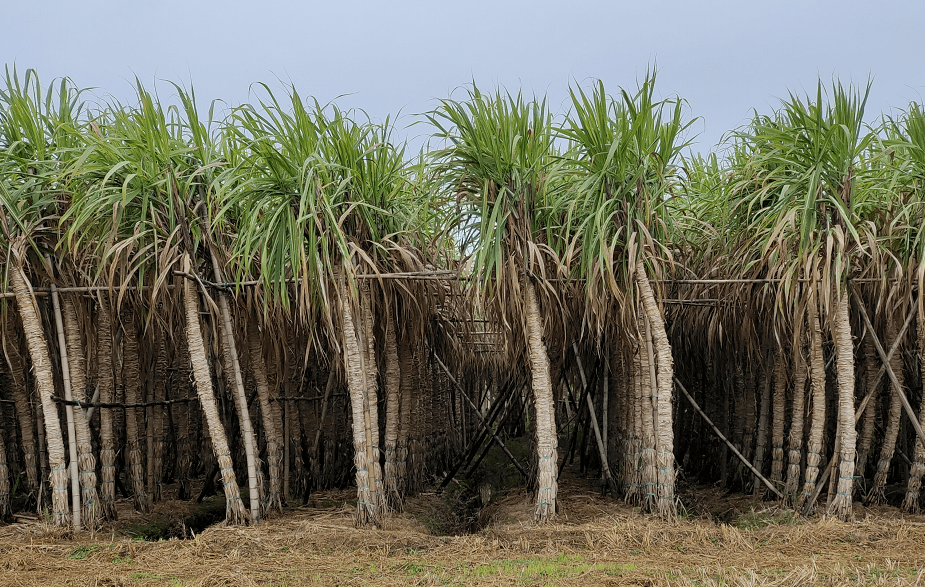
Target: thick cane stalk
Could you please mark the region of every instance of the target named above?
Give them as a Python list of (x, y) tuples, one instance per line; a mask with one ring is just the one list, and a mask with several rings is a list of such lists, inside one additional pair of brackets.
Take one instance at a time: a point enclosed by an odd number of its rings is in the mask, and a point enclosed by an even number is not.
[[(220, 346), (226, 373), (226, 380), (231, 387), (238, 415), (244, 445), (249, 485), (249, 501), (251, 521), (255, 523), (261, 519), (261, 486), (259, 482), (256, 449), (256, 442), (247, 402), (234, 334), (234, 330), (228, 298), (226, 292), (218, 292), (218, 301), (220, 324), (218, 330), (221, 342)], [(211, 256), (214, 273), (217, 279), (222, 280), (224, 275), (214, 252)]]
[(825, 419), (826, 404), (825, 391), (825, 373), (822, 346), (822, 334), (816, 306), (815, 296), (811, 295), (807, 308), (808, 312), (809, 342), (810, 359), (809, 363), (810, 383), (812, 402), (812, 417), (808, 441), (807, 462), (804, 485), (797, 506), (802, 506), (806, 499), (813, 495), (822, 457), (822, 448)]
[(248, 347), (251, 366), (256, 384), (262, 422), (264, 430), (269, 478), (269, 489), (266, 502), (266, 511), (271, 512), (282, 512), (281, 475), (281, 442), (274, 412), (271, 406), (269, 386), (263, 349), (258, 325), (256, 320), (252, 318), (248, 326)]
[[(100, 411), (100, 454), (101, 468), (100, 501), (102, 517), (107, 520), (115, 520), (117, 516), (114, 500), (115, 496), (116, 455), (113, 428), (112, 408), (102, 407)], [(112, 320), (108, 300), (101, 296), (98, 306), (97, 349), (99, 365), (98, 383), (101, 403), (112, 403), (114, 399), (114, 385)]]
[[(910, 469), (906, 494), (902, 506), (903, 510), (912, 513), (919, 513), (921, 509), (919, 503), (922, 479), (925, 474), (925, 442), (917, 435), (914, 449), (913, 463)], [(918, 362), (923, 381), (925, 381), (925, 317), (920, 314), (918, 321)], [(925, 394), (923, 392), (919, 410), (919, 420), (921, 428), (925, 428)]]
[(636, 265), (636, 282), (651, 334), (657, 366), (657, 375), (652, 389), (657, 393), (655, 404), (656, 422), (655, 428), (657, 472), (657, 509), (662, 518), (673, 519), (677, 513), (674, 487), (675, 477), (674, 458), (672, 398), (674, 376), (672, 352), (662, 317), (647, 277), (644, 266), (641, 262)]
[(791, 502), (796, 502), (800, 479), (802, 461), (807, 374), (807, 367), (803, 347), (803, 341), (809, 338), (804, 329), (798, 336), (793, 348), (794, 375), (793, 382), (793, 405), (790, 430), (788, 441), (788, 463), (787, 478), (784, 493)]
[[(894, 454), (902, 416), (902, 402), (896, 390), (891, 386), (890, 400), (887, 425), (885, 431), (878, 464), (871, 488), (867, 497), (868, 503), (882, 503), (885, 498), (884, 491)], [(901, 353), (896, 352), (890, 360), (890, 366), (900, 385), (904, 384)], [(888, 346), (892, 345), (897, 336), (897, 317), (892, 316), (887, 319), (886, 340)]]
[(386, 319), (385, 344), (385, 368), (384, 389), (386, 397), (386, 422), (384, 439), (385, 457), (384, 477), (385, 493), (390, 507), (394, 509), (400, 509), (402, 502), (402, 491), (400, 485), (400, 476), (398, 472), (398, 437), (400, 422), (401, 377), (397, 339), (391, 313), (389, 312)]
[(5, 443), (3, 439), (3, 428), (2, 423), (5, 419), (3, 412), (3, 405), (0, 403), (0, 522), (8, 522), (12, 520), (11, 496), (10, 473), (7, 461), (7, 456)]
[(772, 417), (772, 462), (770, 479), (774, 484), (783, 482), (784, 454), (784, 432), (785, 424), (787, 379), (786, 360), (780, 348), (776, 354), (774, 369), (774, 381)]
[(6, 322), (6, 327), (3, 333), (2, 345), (10, 376), (11, 393), (13, 398), (21, 435), (27, 479), (27, 486), (30, 492), (37, 492), (40, 484), (39, 477), (38, 458), (35, 435), (35, 428), (32, 416), (32, 412), (26, 392), (23, 362), (19, 347), (19, 339), (15, 333), (12, 309), (7, 313)]
[[(74, 529), (80, 529), (82, 525), (81, 517), (82, 511), (81, 503), (77, 439), (76, 427), (73, 408), (71, 404), (65, 404), (65, 412), (67, 421), (69, 453), (70, 460), (69, 467), (69, 474), (71, 483), (72, 505), (72, 524)], [(72, 389), (70, 378), (70, 364), (68, 360), (65, 336), (58, 295), (54, 284), (51, 285), (54, 322), (58, 340), (58, 346), (65, 399), (69, 401), (73, 400)], [(50, 266), (50, 261), (46, 257), (46, 262)]]
[(413, 362), (411, 346), (404, 336), (398, 346), (398, 350), (400, 369), (400, 419), (396, 444), (396, 484), (400, 498), (398, 509), (402, 507), (404, 498), (408, 491), (408, 472), (409, 446), (413, 397)]
[(855, 373), (853, 345), (850, 326), (849, 297), (847, 291), (842, 291), (837, 300), (834, 320), (833, 337), (835, 345), (838, 392), (838, 405), (839, 453), (832, 456), (840, 458), (838, 479), (835, 496), (828, 510), (829, 514), (836, 514), (843, 522), (852, 516), (852, 499), (857, 437), (854, 418)]
[(346, 286), (339, 284), (341, 292), (344, 364), (351, 407), (354, 451), (354, 461), (358, 494), (356, 522), (357, 526), (374, 525), (381, 521), (381, 509), (376, 500), (377, 493), (370, 455), (371, 433), (369, 429), (369, 419), (367, 398), (367, 373), (364, 366), (363, 355), (365, 349), (361, 349), (361, 338), (358, 334), (358, 328), (364, 327), (355, 323), (352, 303), (346, 295)]
[(366, 392), (365, 396), (366, 406), (367, 445), (366, 445), (372, 478), (371, 488), (376, 492), (375, 501), (378, 505), (381, 517), (387, 513), (389, 507), (386, 498), (380, 461), (380, 434), (378, 400), (378, 367), (376, 359), (375, 344), (373, 324), (373, 311), (369, 283), (365, 281), (360, 284), (362, 329), (361, 334), (361, 350), (365, 375)]
[(50, 486), (52, 493), (52, 522), (56, 525), (67, 525), (70, 520), (68, 500), (68, 480), (65, 463), (65, 453), (62, 433), (57, 408), (52, 398), (54, 394), (54, 383), (51, 360), (39, 312), (29, 284), (23, 270), (22, 259), (24, 243), (16, 243), (11, 249), (13, 264), (9, 273), (10, 284), (16, 299), (33, 368), (35, 383), (41, 401), (42, 413), (44, 420), (44, 435), (48, 458)]
[[(759, 472), (763, 470), (764, 461), (767, 444), (769, 418), (770, 412), (773, 367), (771, 363), (773, 356), (769, 352), (763, 369), (764, 377), (764, 382), (762, 386), (762, 392), (759, 410), (758, 432), (754, 460), (754, 466)], [(753, 494), (758, 495), (764, 490), (757, 475), (753, 480)]]
[[(203, 413), (206, 420), (213, 450), (218, 462), (226, 500), (226, 523), (231, 525), (244, 524), (247, 520), (247, 512), (241, 499), (229, 447), (219, 414), (213, 389), (211, 374), (200, 323), (199, 297), (196, 288), (196, 284), (186, 278), (183, 283), (184, 303), (187, 333), (187, 343), (194, 380)], [(184, 254), (182, 261), (183, 271), (189, 273), (191, 264), (188, 254)]]
[(640, 486), (640, 496), (639, 501), (642, 513), (649, 513), (655, 511), (657, 492), (657, 469), (655, 443), (656, 445), (652, 395), (654, 385), (651, 366), (651, 345), (648, 341), (648, 333), (645, 315), (641, 307), (638, 314), (637, 321), (642, 338), (639, 344), (639, 383), (640, 393), (637, 399), (640, 404), (638, 408), (641, 415), (641, 445), (639, 450)]
[[(163, 496), (164, 454), (164, 407), (160, 405), (151, 405), (147, 411), (149, 420), (147, 424), (149, 432), (148, 436), (151, 440), (148, 445), (149, 463), (147, 482), (147, 489), (152, 503), (160, 501)], [(154, 367), (154, 378), (150, 395), (154, 401), (163, 401), (167, 394), (167, 373), (168, 365), (166, 341), (166, 333), (158, 332), (156, 336), (156, 355)]]
[[(96, 529), (101, 520), (102, 514), (97, 490), (96, 459), (93, 453), (89, 423), (83, 410), (78, 408), (74, 413), (78, 458), (77, 462), (81, 492), (81, 510), (82, 524), (89, 529)], [(87, 373), (83, 339), (74, 300), (71, 296), (65, 296), (63, 307), (64, 323), (66, 338), (67, 356), (70, 368), (71, 396), (79, 402), (86, 402)]]
[(525, 289), (525, 308), (527, 331), (527, 344), (529, 353), (536, 418), (536, 436), (538, 459), (538, 489), (534, 516), (537, 521), (543, 522), (551, 520), (555, 517), (556, 511), (557, 480), (558, 466), (557, 439), (555, 420), (555, 410), (549, 362), (543, 342), (543, 326), (538, 302), (533, 284), (528, 279)]
[[(863, 417), (861, 436), (859, 440), (856, 473), (862, 479), (866, 477), (870, 454), (877, 417), (877, 398), (879, 394), (875, 392), (871, 399), (868, 403), (862, 417)], [(869, 337), (864, 337), (861, 347), (862, 372), (865, 380), (865, 392), (870, 393), (877, 384), (875, 380), (877, 370), (874, 347)]]
[[(131, 407), (125, 409), (126, 455), (126, 465), (132, 485), (133, 495), (133, 504), (136, 511), (145, 513), (149, 511), (150, 503), (146, 489), (144, 467), (139, 437), (138, 408)], [(123, 334), (122, 338), (124, 363), (123, 368), (123, 377), (125, 388), (125, 403), (141, 403), (139, 355), (138, 339), (135, 325), (131, 317), (123, 313)]]

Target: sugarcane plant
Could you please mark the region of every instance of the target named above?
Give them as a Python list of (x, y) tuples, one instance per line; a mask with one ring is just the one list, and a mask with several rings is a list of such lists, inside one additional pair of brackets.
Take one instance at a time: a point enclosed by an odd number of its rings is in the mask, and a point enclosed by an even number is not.
[[(204, 183), (202, 167), (215, 164), (211, 153), (195, 142), (196, 120), (188, 110), (185, 119), (177, 107), (165, 108), (139, 83), (137, 87), (137, 105), (111, 104), (85, 134), (87, 144), (71, 171), (75, 184), (73, 201), (62, 219), (67, 228), (64, 244), (73, 255), (89, 255), (99, 260), (94, 276), (119, 294), (108, 301), (113, 318), (123, 312), (121, 320), (127, 401), (141, 401), (138, 367), (138, 333), (145, 323), (137, 324), (138, 315), (119, 305), (129, 293), (145, 291), (145, 305), (168, 304), (185, 316), (187, 347), (197, 391), (220, 469), (226, 501), (226, 519), (230, 524), (259, 519), (258, 496), (251, 444), (246, 440), (251, 509), (249, 517), (240, 496), (228, 443), (216, 402), (206, 344), (200, 322), (200, 294), (211, 300), (196, 278), (209, 245), (199, 215), (206, 213), (203, 206), (194, 207)], [(138, 434), (137, 415), (130, 410), (126, 414), (126, 431), (128, 438), (128, 466), (133, 485), (135, 508), (144, 511), (150, 508)], [(171, 297), (167, 286), (175, 284), (175, 271), (187, 276), (178, 289), (183, 295)], [(227, 325), (222, 320), (221, 333), (227, 337)], [(247, 417), (239, 405), (239, 418)]]
[[(861, 90), (835, 83), (828, 92), (820, 81), (815, 95), (801, 96), (792, 94), (773, 115), (756, 115), (750, 125), (735, 135), (748, 155), (737, 158), (734, 190), (728, 201), (734, 212), (731, 227), (739, 243), (748, 243), (731, 259), (751, 268), (752, 276), (780, 280), (776, 308), (793, 321), (794, 394), (802, 402), (804, 372), (808, 370), (812, 411), (804, 484), (795, 502), (802, 506), (814, 493), (822, 460), (826, 402), (823, 345), (823, 326), (827, 327), (834, 347), (838, 385), (837, 492), (828, 510), (842, 519), (851, 517), (856, 441), (854, 418), (855, 375), (848, 278), (877, 237), (863, 221), (867, 207), (872, 205), (871, 191), (864, 188), (864, 153), (874, 135), (863, 123), (869, 85)], [(791, 453), (791, 474), (799, 471), (798, 453)], [(788, 489), (794, 493), (796, 481), (791, 478)], [(803, 414), (795, 406), (794, 421)]]
[(558, 459), (554, 396), (546, 345), (551, 343), (541, 302), (544, 297), (552, 308), (556, 306), (554, 281), (561, 275), (561, 264), (546, 240), (546, 220), (549, 216), (548, 193), (555, 185), (560, 164), (555, 151), (556, 134), (553, 118), (544, 99), (529, 99), (499, 90), (491, 94), (482, 93), (473, 83), (463, 101), (443, 100), (438, 108), (428, 114), (437, 139), (445, 141), (446, 146), (433, 154), (438, 173), (447, 190), (473, 209), (478, 226), (471, 253), (470, 283), (480, 303), (480, 311), (504, 329), (505, 349), (509, 362), (526, 361), (530, 368), (535, 414), (536, 455), (538, 460), (537, 490), (534, 516), (537, 521), (551, 521), (556, 515)]
[[(259, 107), (243, 106), (232, 114), (231, 138), (235, 143), (235, 165), (228, 173), (244, 179), (224, 179), (217, 217), (235, 223), (237, 236), (231, 259), (238, 277), (251, 275), (262, 283), (265, 292), (264, 311), (276, 308), (293, 312), (309, 325), (315, 345), (340, 353), (352, 409), (354, 459), (358, 492), (357, 525), (378, 524), (392, 505), (397, 505), (402, 489), (395, 485), (394, 454), (386, 455), (387, 474), (384, 479), (379, 455), (380, 437), (378, 401), (380, 373), (375, 332), (377, 322), (384, 336), (386, 405), (386, 448), (397, 442), (399, 381), (411, 374), (396, 372), (398, 355), (394, 321), (395, 299), (376, 304), (369, 281), (356, 276), (424, 265), (415, 246), (396, 237), (421, 224), (414, 216), (427, 209), (427, 205), (404, 206), (409, 186), (402, 147), (393, 143), (391, 123), (354, 122), (350, 113), (306, 101), (292, 88), (285, 108), (267, 87)], [(291, 297), (290, 282), (298, 284), (295, 305)]]
[(629, 489), (644, 509), (672, 519), (676, 514), (674, 449), (672, 414), (674, 375), (672, 351), (652, 280), (666, 274), (666, 265), (672, 265), (673, 200), (679, 187), (679, 155), (686, 145), (684, 134), (692, 123), (684, 119), (683, 101), (675, 97), (659, 100), (655, 98), (656, 74), (648, 74), (634, 94), (623, 89), (617, 97), (607, 94), (602, 82), (596, 82), (589, 92), (579, 87), (571, 89), (572, 105), (560, 132), (571, 144), (566, 156), (571, 161), (569, 186), (557, 207), (563, 211), (565, 225), (572, 236), (560, 245), (560, 255), (571, 268), (570, 277), (584, 283), (585, 320), (591, 325), (591, 332), (599, 336), (610, 324), (618, 334), (617, 340), (633, 349), (629, 360), (639, 391), (634, 410), (639, 413), (641, 428), (631, 435), (638, 438), (633, 461), (640, 464), (639, 476)]
[[(925, 108), (920, 104), (912, 103), (900, 117), (888, 121), (881, 154), (882, 165), (879, 170), (884, 174), (885, 194), (895, 205), (888, 210), (895, 213), (890, 224), (898, 228), (889, 248), (902, 267), (897, 273), (905, 279), (896, 279), (894, 289), (906, 284), (903, 300), (911, 302), (912, 290), (918, 290), (918, 297), (916, 302), (918, 366), (922, 374), (921, 379), (925, 381), (925, 300), (921, 294), (925, 289)], [(902, 505), (903, 510), (913, 513), (921, 511), (920, 497), (922, 478), (925, 473), (925, 440), (917, 435), (906, 491)], [(925, 394), (923, 394), (918, 416), (920, 428), (925, 428)]]
[[(57, 222), (64, 202), (59, 177), (74, 153), (69, 127), (76, 124), (83, 108), (79, 92), (68, 79), (62, 79), (44, 88), (34, 70), (28, 70), (21, 80), (17, 70), (6, 68), (5, 86), (0, 92), (0, 140), (2, 144), (0, 187), (0, 227), (2, 231), (5, 270), (2, 282), (14, 291), (41, 406), (50, 472), (49, 483), (51, 490), (51, 521), (58, 526), (72, 523), (75, 528), (81, 527), (81, 509), (86, 511), (91, 528), (95, 523), (96, 502), (95, 473), (84, 476), (86, 502), (81, 499), (78, 469), (78, 451), (73, 410), (68, 408), (69, 467), (66, 461), (63, 436), (55, 396), (54, 376), (49, 344), (43, 325), (41, 312), (32, 288), (36, 278), (51, 283), (55, 278), (50, 260), (59, 239)], [(68, 506), (69, 468), (73, 506)], [(14, 336), (12, 330), (6, 330), (5, 339)], [(10, 368), (24, 368), (11, 362)], [(90, 451), (83, 443), (79, 450)], [(86, 420), (75, 425), (86, 427)]]

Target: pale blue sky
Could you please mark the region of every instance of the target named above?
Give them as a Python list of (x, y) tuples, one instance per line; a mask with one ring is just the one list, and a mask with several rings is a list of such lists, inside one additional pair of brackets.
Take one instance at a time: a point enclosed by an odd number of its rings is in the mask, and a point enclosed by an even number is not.
[[(791, 1), (617, 2), (476, 1), (466, 2), (308, 2), (176, 1), (145, 2), (96, 0), (27, 2), (21, 0), (3, 7), (0, 34), (0, 60), (22, 68), (36, 68), (44, 81), (67, 74), (81, 87), (93, 86), (120, 99), (131, 99), (134, 74), (149, 86), (159, 78), (194, 83), (200, 102), (220, 98), (232, 104), (248, 100), (249, 85), (260, 80), (280, 88), (279, 79), (293, 82), (302, 95), (312, 95), (325, 102), (341, 94), (340, 106), (364, 108), (374, 119), (403, 111), (405, 123), (472, 78), (480, 85), (546, 93), (554, 110), (566, 109), (567, 84), (600, 77), (611, 93), (620, 86), (633, 87), (650, 63), (658, 61), (660, 94), (678, 94), (690, 103), (689, 115), (701, 117), (697, 150), (707, 151), (725, 132), (746, 121), (752, 108), (767, 113), (788, 90), (814, 90), (817, 77), (862, 83), (873, 76), (869, 119), (890, 108), (901, 108), (925, 95), (924, 2)], [(424, 130), (420, 125), (405, 131), (412, 136)]]

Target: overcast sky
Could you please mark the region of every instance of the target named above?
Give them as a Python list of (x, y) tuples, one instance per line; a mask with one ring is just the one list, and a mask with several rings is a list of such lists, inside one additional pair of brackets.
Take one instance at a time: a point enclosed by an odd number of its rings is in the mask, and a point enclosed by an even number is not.
[[(817, 77), (862, 83), (874, 78), (867, 118), (921, 100), (925, 92), (925, 1), (750, 1), (550, 2), (543, 1), (365, 2), (346, 0), (321, 2), (160, 0), (150, 2), (89, 0), (16, 1), (4, 2), (0, 32), (0, 58), (8, 64), (37, 69), (44, 82), (67, 75), (80, 87), (95, 87), (124, 101), (132, 97), (132, 80), (136, 75), (149, 86), (162, 79), (194, 84), (200, 103), (219, 98), (233, 105), (248, 100), (251, 83), (261, 81), (281, 89), (281, 80), (294, 83), (299, 92), (325, 102), (341, 95), (340, 106), (364, 108), (375, 119), (402, 112), (402, 126), (473, 78), (480, 87), (503, 86), (547, 95), (554, 110), (565, 111), (568, 85), (599, 77), (612, 94), (621, 86), (633, 89), (650, 64), (658, 62), (660, 95), (678, 94), (689, 103), (689, 117), (699, 117), (695, 150), (708, 151), (725, 132), (747, 121), (752, 109), (768, 113), (788, 91), (814, 91)], [(417, 125), (405, 131), (412, 138), (426, 129)], [(159, 84), (160, 93), (170, 93), (168, 84)]]

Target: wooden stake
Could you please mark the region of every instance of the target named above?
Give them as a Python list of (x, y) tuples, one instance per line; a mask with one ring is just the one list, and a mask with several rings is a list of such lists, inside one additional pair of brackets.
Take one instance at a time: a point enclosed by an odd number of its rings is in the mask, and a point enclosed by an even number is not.
[[(889, 364), (889, 359), (885, 351), (874, 330), (863, 303), (856, 291), (852, 290), (852, 295), (856, 302), (867, 329), (867, 333), (874, 345), (883, 363), (886, 373), (889, 377), (904, 407), (914, 429), (921, 440), (925, 443), (925, 433), (921, 427), (918, 418), (901, 387), (895, 374)], [(896, 340), (901, 340), (901, 335)]]
[[(78, 456), (73, 406), (67, 404), (65, 408), (67, 421), (70, 464), (68, 468), (71, 480), (72, 508), (72, 524), (75, 531), (81, 529), (81, 503), (78, 464)], [(69, 366), (59, 298), (56, 286), (51, 284), (51, 294), (58, 342), (65, 396), (66, 400), (73, 401)], [(50, 269), (51, 265), (50, 258), (46, 256), (45, 260)]]
[[(608, 463), (606, 450), (598, 424), (590, 389), (587, 383), (582, 362), (579, 356), (577, 345), (573, 340), (572, 347), (573, 353), (575, 357), (583, 385), (588, 390), (585, 394), (592, 426), (597, 442), (602, 465), (603, 474), (614, 497), (617, 495), (617, 488), (609, 467)], [(603, 377), (607, 377), (606, 370)]]
[(432, 354), (437, 362), (447, 375), (449, 379), (460, 392), (461, 395), (466, 401), (477, 417), (482, 427), (488, 431), (520, 473), (526, 478), (528, 478), (526, 471), (509, 450), (491, 427), (487, 425), (485, 420), (479, 412), (477, 407), (465, 393), (462, 389), (460, 385), (433, 349)]
[(758, 471), (734, 446), (713, 423), (696, 402), (675, 375), (674, 380), (677, 386), (695, 409), (702, 417), (707, 424), (710, 425), (714, 432), (729, 448), (755, 475), (759, 479), (780, 499), (784, 498), (783, 494), (775, 488), (773, 484)]

